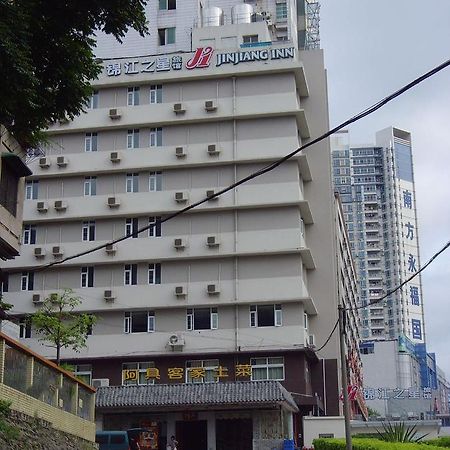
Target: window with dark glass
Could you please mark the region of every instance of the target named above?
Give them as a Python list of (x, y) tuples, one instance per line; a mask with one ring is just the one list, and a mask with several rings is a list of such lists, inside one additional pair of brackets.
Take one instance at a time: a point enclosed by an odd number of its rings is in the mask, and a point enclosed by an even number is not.
[(137, 285), (137, 264), (126, 264), (124, 267), (124, 284), (127, 285)]
[(187, 309), (186, 324), (187, 330), (197, 330), (218, 329), (218, 311), (216, 307), (211, 308), (191, 308)]
[(271, 304), (267, 305), (250, 305), (250, 327), (258, 327), (281, 326), (282, 324), (282, 309), (281, 305), (276, 305)]

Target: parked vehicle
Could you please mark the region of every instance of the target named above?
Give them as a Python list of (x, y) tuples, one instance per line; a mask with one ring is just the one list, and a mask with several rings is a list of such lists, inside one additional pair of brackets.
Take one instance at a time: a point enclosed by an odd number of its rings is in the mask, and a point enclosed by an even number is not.
[(96, 441), (99, 445), (99, 450), (132, 450), (130, 446), (130, 442), (127, 431), (97, 431), (96, 434)]

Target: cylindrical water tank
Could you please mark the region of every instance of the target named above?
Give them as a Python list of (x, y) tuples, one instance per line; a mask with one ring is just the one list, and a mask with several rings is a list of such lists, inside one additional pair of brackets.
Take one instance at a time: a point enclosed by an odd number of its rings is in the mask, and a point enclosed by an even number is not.
[(214, 26), (218, 26), (223, 25), (223, 12), (221, 8), (217, 7), (207, 7), (209, 8), (204, 8), (202, 12), (202, 25), (203, 27)]
[(252, 5), (248, 4), (238, 4), (232, 7), (232, 23), (235, 24), (246, 23), (250, 23), (251, 21), (251, 17), (253, 13), (253, 9)]

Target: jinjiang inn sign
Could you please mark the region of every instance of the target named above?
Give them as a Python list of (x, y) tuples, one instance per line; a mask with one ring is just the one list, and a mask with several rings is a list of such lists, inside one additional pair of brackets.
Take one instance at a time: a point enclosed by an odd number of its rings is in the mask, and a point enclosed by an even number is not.
[[(196, 49), (193, 56), (175, 55), (161, 55), (150, 57), (131, 59), (124, 61), (110, 61), (106, 63), (105, 68), (107, 77), (112, 77), (122, 75), (133, 75), (141, 73), (149, 73), (175, 71), (184, 69), (191, 70), (211, 67), (215, 51), (212, 47), (201, 47)], [(295, 56), (295, 47), (289, 47), (287, 48), (253, 49), (244, 51), (228, 52), (216, 52), (215, 62), (215, 66), (218, 67), (229, 64), (236, 65), (242, 63), (260, 61), (293, 59)]]

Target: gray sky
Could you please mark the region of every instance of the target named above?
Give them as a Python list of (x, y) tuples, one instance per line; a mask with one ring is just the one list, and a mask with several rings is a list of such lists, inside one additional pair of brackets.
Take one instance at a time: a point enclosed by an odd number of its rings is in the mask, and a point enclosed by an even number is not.
[[(328, 70), (328, 79), (331, 127), (365, 108), (428, 70), (450, 58), (450, 0), (321, 0), (321, 46), (325, 52), (325, 63)], [(421, 258), (422, 265), (450, 239), (450, 68), (447, 68), (377, 112), (349, 127), (351, 144), (373, 143), (375, 132), (392, 125), (412, 132)], [(422, 279), (424, 299), (426, 336), (428, 351), (436, 352), (438, 363), (450, 379), (450, 248), (424, 271)]]

